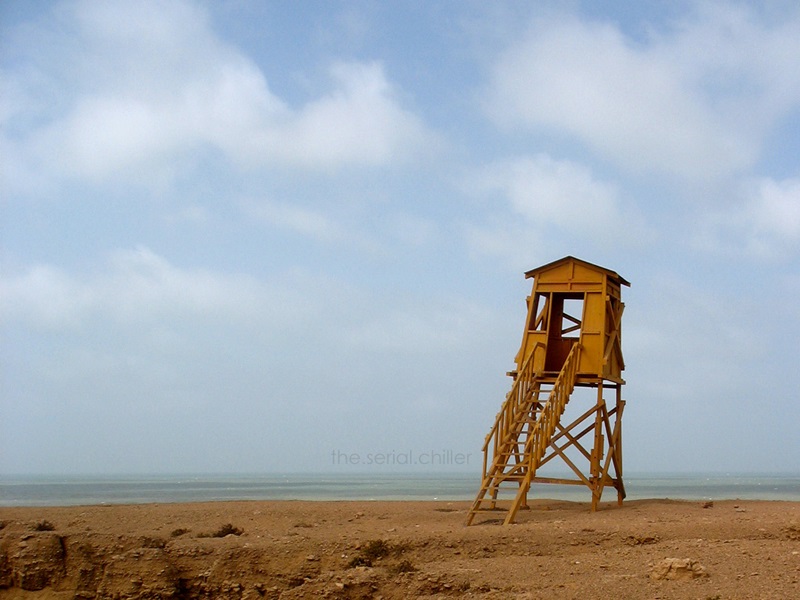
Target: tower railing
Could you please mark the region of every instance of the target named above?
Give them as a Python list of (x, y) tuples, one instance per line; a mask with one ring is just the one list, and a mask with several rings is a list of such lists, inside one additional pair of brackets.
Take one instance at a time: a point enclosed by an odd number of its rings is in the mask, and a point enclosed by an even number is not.
[(537, 357), (546, 351), (546, 345), (538, 341), (534, 346), (533, 350), (523, 364), (522, 368), (517, 372), (513, 385), (496, 416), (495, 422), (486, 436), (483, 448), (483, 478), (489, 477), (494, 468), (490, 468), (489, 458), (491, 454), (493, 466), (501, 454), (508, 451), (508, 446), (514, 442), (518, 433), (513, 428), (519, 426), (521, 414), (529, 410), (531, 394), (537, 389), (535, 382), (537, 374), (534, 368), (537, 363)]
[(577, 341), (572, 347), (556, 380), (547, 401), (544, 405), (533, 430), (527, 441), (525, 448), (525, 456), (529, 458), (528, 478), (533, 477), (540, 462), (544, 457), (553, 435), (576, 384), (581, 346)]
[(518, 492), (509, 510), (504, 522), (508, 524), (513, 521), (518, 510), (525, 502), (531, 482), (552, 440), (553, 435), (576, 384), (581, 346), (577, 341), (571, 348), (546, 402), (539, 413), (536, 423), (527, 440), (523, 454), (527, 460), (527, 466), (523, 479), (520, 483)]

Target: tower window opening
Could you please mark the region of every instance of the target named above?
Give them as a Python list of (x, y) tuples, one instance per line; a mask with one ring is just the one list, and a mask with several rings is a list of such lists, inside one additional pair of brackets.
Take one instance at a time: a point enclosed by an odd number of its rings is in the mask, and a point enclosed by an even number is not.
[(533, 300), (533, 309), (531, 312), (531, 321), (528, 328), (531, 331), (544, 331), (547, 327), (547, 317), (549, 308), (548, 301), (548, 294), (541, 293), (537, 293)]
[(580, 298), (565, 298), (563, 302), (563, 308), (561, 324), (561, 336), (567, 336), (573, 338), (579, 338), (582, 326), (583, 310), (584, 299), (582, 295)]

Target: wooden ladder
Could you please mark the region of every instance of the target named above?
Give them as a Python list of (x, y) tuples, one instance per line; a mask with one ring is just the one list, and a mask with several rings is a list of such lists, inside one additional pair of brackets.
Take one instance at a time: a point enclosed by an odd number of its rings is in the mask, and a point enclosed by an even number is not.
[[(530, 484), (549, 445), (575, 385), (581, 344), (575, 343), (572, 347), (556, 379), (532, 372), (533, 354), (518, 375), (484, 443), (483, 473), (481, 487), (470, 510), (467, 520), (467, 526), (471, 524), (477, 513), (507, 510), (503, 524), (512, 524), (518, 510), (525, 505)], [(519, 487), (513, 500), (506, 509), (498, 506), (501, 484), (515, 484)]]

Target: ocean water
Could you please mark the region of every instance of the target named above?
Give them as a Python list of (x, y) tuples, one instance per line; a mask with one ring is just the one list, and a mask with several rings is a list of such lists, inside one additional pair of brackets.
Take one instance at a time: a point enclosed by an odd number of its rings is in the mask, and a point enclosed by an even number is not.
[[(324, 474), (103, 476), (86, 477), (0, 476), (0, 506), (57, 506), (254, 500), (472, 500), (479, 487), (479, 475), (471, 473), (397, 474)], [(800, 474), (774, 475), (690, 474), (632, 474), (624, 476), (628, 499), (662, 498), (696, 500), (748, 499), (800, 501)], [(583, 486), (543, 485), (533, 486), (529, 497), (589, 502), (591, 498), (589, 490)], [(616, 496), (614, 489), (607, 488), (602, 500), (614, 500)]]

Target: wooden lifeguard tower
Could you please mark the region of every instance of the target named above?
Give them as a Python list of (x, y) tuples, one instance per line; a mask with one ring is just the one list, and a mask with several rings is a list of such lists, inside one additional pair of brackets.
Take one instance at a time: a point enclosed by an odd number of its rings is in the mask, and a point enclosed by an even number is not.
[[(605, 486), (614, 486), (620, 505), (625, 497), (622, 471), (621, 419), (625, 403), (622, 396), (624, 362), (621, 347), (621, 319), (624, 307), (621, 297), (621, 286), (631, 285), (614, 271), (568, 256), (527, 272), (525, 278), (533, 278), (533, 290), (527, 301), (527, 317), (520, 349), (516, 357), (516, 370), (510, 372), (513, 384), (485, 440), (481, 487), (469, 513), (467, 525), (480, 513), (506, 510), (504, 524), (512, 523), (519, 509), (527, 506), (527, 496), (532, 483), (584, 484), (591, 489), (592, 510), (596, 510)], [(588, 405), (571, 423), (560, 422), (575, 388), (589, 388)], [(576, 476), (572, 479), (539, 476), (539, 469), (555, 458), (561, 459)], [(510, 497), (502, 498), (508, 487), (512, 493)], [(587, 401), (583, 394), (574, 400)]]

